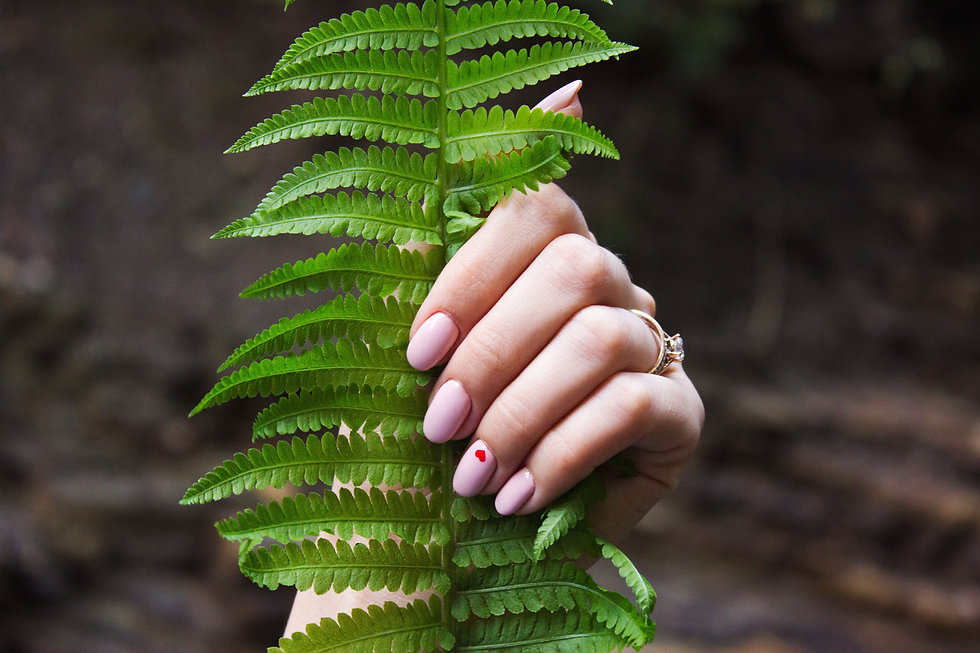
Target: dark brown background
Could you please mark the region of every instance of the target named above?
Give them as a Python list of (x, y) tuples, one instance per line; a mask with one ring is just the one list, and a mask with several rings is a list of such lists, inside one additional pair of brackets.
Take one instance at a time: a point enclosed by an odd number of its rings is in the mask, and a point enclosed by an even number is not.
[[(677, 493), (655, 510), (627, 544), (658, 588), (659, 651), (959, 652), (980, 638), (980, 227), (977, 2), (920, 0), (622, 0), (612, 9), (585, 3), (613, 37), (638, 44), (641, 52), (582, 70), (586, 115), (619, 143), (624, 159), (618, 163), (580, 159), (564, 186), (581, 202), (602, 242), (623, 255), (642, 284), (656, 293), (664, 326), (682, 331), (709, 414), (702, 447)], [(327, 245), (313, 239), (213, 242), (206, 236), (249, 210), (280, 175), (312, 152), (312, 143), (285, 144), (232, 158), (219, 155), (241, 132), (294, 98), (238, 98), (303, 28), (339, 12), (338, 3), (306, 0), (284, 15), (275, 1), (0, 1), (0, 649), (11, 652), (260, 650), (278, 636), (291, 596), (257, 589), (237, 574), (234, 548), (219, 541), (210, 524), (238, 504), (179, 509), (177, 502), (187, 484), (245, 443), (253, 406), (240, 402), (187, 421), (184, 415), (216, 378), (213, 370), (234, 345), (294, 307), (238, 300), (236, 291), (275, 265), (310, 255)], [(532, 99), (575, 77), (568, 74), (519, 97)]]

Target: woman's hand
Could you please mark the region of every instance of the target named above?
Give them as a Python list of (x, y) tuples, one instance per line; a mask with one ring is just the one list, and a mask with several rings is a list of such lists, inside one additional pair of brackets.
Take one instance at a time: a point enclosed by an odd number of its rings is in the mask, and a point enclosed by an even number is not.
[[(496, 494), (496, 509), (503, 514), (525, 514), (543, 508), (615, 454), (628, 449), (638, 476), (611, 480), (607, 505), (616, 507), (592, 523), (611, 538), (633, 525), (655, 502), (674, 487), (680, 470), (696, 446), (704, 417), (700, 398), (678, 362), (659, 375), (648, 374), (663, 344), (644, 320), (628, 310), (637, 309), (652, 315), (657, 307), (651, 295), (633, 284), (623, 262), (596, 243), (577, 205), (553, 183), (534, 193), (512, 195), (491, 212), (485, 225), (465, 244), (443, 270), (416, 317), (408, 350), (409, 363), (420, 370), (447, 364), (434, 386), (424, 424), (424, 435), (435, 443), (473, 436), (453, 478), (454, 490), (461, 495)], [(538, 106), (581, 115), (577, 94), (579, 82), (559, 90)]]
[[(545, 506), (615, 454), (627, 449), (638, 474), (627, 479), (613, 475), (605, 479), (607, 499), (590, 513), (591, 526), (604, 538), (615, 539), (629, 530), (656, 502), (676, 485), (678, 474), (696, 446), (704, 416), (700, 398), (678, 363), (672, 365), (661, 375), (646, 374), (658, 358), (660, 343), (643, 320), (626, 309), (638, 309), (652, 315), (656, 307), (652, 296), (633, 284), (619, 259), (596, 244), (577, 205), (554, 184), (535, 193), (515, 194), (492, 211), (485, 225), (449, 262), (416, 316), (408, 352), (409, 361), (420, 370), (447, 363), (435, 386), (423, 427), (427, 437), (440, 442), (472, 435), (472, 441), (456, 471), (453, 488), (461, 494), (497, 493), (497, 509), (505, 513), (528, 513)], [(389, 599), (403, 605), (413, 598), (397, 592), (347, 591), (316, 596), (312, 590), (298, 593), (285, 633), (303, 629), (305, 624)], [(538, 105), (543, 109), (581, 115), (577, 82), (556, 91)]]

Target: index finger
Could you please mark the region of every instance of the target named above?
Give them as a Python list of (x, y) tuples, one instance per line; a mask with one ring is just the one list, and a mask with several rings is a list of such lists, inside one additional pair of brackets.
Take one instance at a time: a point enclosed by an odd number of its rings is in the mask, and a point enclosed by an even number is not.
[[(494, 304), (550, 242), (561, 235), (576, 234), (591, 237), (583, 215), (574, 201), (554, 184), (549, 184), (534, 192), (514, 193), (495, 207), (482, 228), (461, 248), (444, 269), (417, 313), (410, 332), (411, 338), (407, 353), (410, 364), (419, 369), (428, 369), (444, 360), (453, 348)], [(577, 94), (582, 82), (576, 81), (551, 94), (538, 104), (539, 108), (581, 116), (581, 106)]]

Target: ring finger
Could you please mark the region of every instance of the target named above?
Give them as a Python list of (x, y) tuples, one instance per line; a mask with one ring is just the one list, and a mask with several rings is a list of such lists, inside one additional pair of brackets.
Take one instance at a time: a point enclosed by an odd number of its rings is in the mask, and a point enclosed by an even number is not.
[(554, 338), (514, 381), (508, 385), (492, 403), (476, 430), (474, 440), (458, 468), (454, 480), (454, 491), (464, 496), (496, 492), (512, 476), (545, 433), (566, 415), (570, 413), (598, 387), (617, 372), (647, 370), (655, 363), (659, 352), (659, 344), (645, 324), (625, 309), (594, 305), (579, 311), (564, 325)]

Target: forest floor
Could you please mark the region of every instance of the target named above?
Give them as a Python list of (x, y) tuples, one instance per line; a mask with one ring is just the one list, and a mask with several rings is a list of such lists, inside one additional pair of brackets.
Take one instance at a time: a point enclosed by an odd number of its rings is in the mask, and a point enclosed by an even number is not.
[[(980, 637), (980, 126), (976, 78), (961, 31), (941, 32), (948, 72), (917, 76), (902, 90), (881, 86), (881, 57), (934, 24), (924, 22), (911, 1), (865, 3), (898, 18), (868, 31), (864, 9), (842, 7), (832, 23), (815, 27), (781, 3), (766, 3), (747, 43), (712, 70), (690, 79), (669, 70), (655, 41), (635, 58), (583, 70), (585, 113), (621, 145), (620, 163), (580, 160), (564, 185), (580, 201), (601, 241), (625, 257), (639, 283), (655, 292), (664, 326), (684, 333), (691, 372), (709, 413), (701, 450), (675, 494), (660, 504), (625, 543), (659, 591), (657, 651), (749, 653), (967, 653)], [(242, 446), (256, 404), (241, 402), (187, 420), (185, 415), (215, 380), (214, 368), (234, 346), (278, 318), (281, 307), (244, 302), (236, 292), (267, 270), (324, 248), (310, 238), (227, 243), (207, 239), (217, 228), (247, 213), (282, 173), (311, 154), (311, 144), (284, 144), (255, 155), (219, 155), (243, 130), (284, 106), (283, 98), (240, 99), (239, 94), (266, 71), (294, 36), (322, 16), (318, 3), (299, 3), (283, 17), (275, 2), (107, 1), (0, 2), (0, 652), (259, 650), (276, 639), (291, 601), (290, 593), (262, 591), (238, 575), (235, 547), (220, 541), (210, 525), (240, 504), (181, 509), (176, 503), (189, 483)]]

